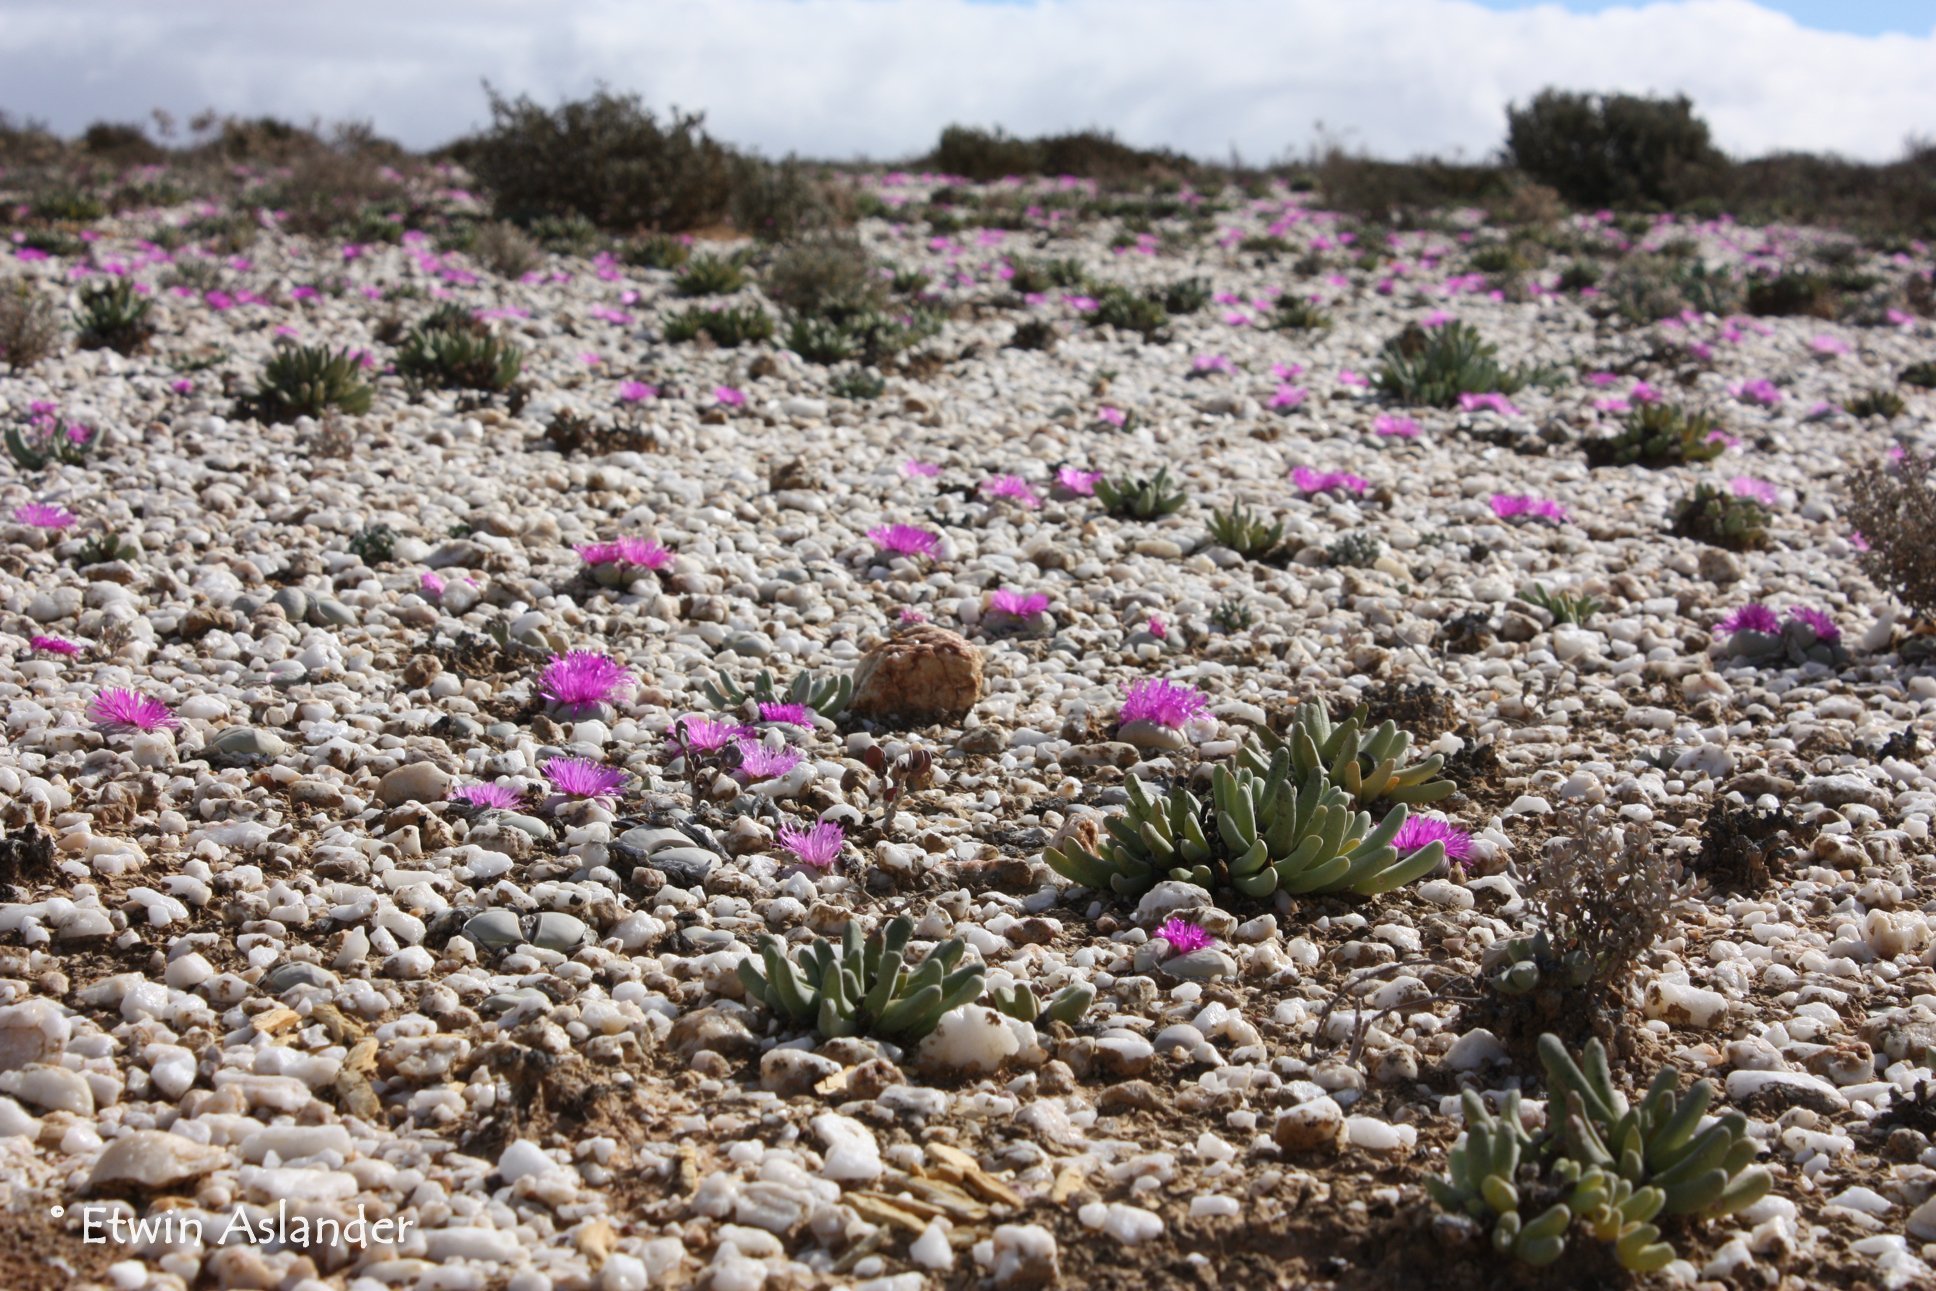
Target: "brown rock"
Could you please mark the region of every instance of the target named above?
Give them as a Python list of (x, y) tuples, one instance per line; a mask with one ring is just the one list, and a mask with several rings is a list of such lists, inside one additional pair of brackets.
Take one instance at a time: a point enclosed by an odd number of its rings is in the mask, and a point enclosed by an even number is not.
[(971, 711), (981, 694), (982, 665), (978, 649), (956, 633), (919, 623), (870, 648), (857, 665), (851, 709), (857, 716), (901, 720), (917, 724), (959, 721)]

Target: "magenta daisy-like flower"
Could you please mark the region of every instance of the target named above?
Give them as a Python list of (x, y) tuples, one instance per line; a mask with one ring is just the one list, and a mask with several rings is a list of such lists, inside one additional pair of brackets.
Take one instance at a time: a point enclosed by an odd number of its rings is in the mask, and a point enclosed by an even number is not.
[[(674, 724), (675, 729), (682, 732), (685, 746), (696, 752), (705, 753), (715, 752), (744, 737), (752, 736), (757, 733), (746, 725), (708, 717), (694, 715), (680, 718)], [(672, 742), (674, 748), (679, 747), (676, 737)]]
[(789, 825), (781, 826), (778, 836), (780, 843), (801, 864), (823, 869), (829, 867), (839, 855), (844, 842), (844, 829), (836, 822), (820, 822), (805, 830)]
[(105, 730), (138, 730), (144, 732), (179, 726), (179, 721), (162, 701), (146, 697), (131, 689), (113, 688), (99, 693), (89, 706), (88, 715), (97, 726)]
[(632, 565), (657, 571), (666, 566), (674, 558), (672, 552), (655, 541), (640, 537), (627, 537), (611, 541), (579, 545), (573, 548), (586, 564), (596, 566), (611, 564)]
[(927, 622), (927, 616), (920, 610), (912, 606), (902, 606), (897, 613), (898, 621), (904, 624), (915, 624)]
[(32, 503), (16, 507), (11, 515), (15, 522), (29, 527), (54, 531), (63, 530), (73, 525), (77, 518), (60, 505)]
[(523, 797), (522, 792), (512, 787), (491, 783), (476, 783), (456, 787), (448, 794), (449, 800), (465, 802), (480, 808), (509, 811), (522, 806)]
[(1145, 678), (1127, 684), (1119, 720), (1124, 723), (1139, 721), (1150, 722), (1164, 727), (1177, 728), (1208, 709), (1208, 699), (1193, 687), (1165, 679)]
[(1374, 420), (1374, 432), (1383, 437), (1414, 438), (1420, 433), (1418, 423), (1410, 418), (1392, 414), (1381, 414)]
[(982, 483), (982, 490), (987, 496), (1015, 501), (1026, 508), (1033, 509), (1040, 507), (1042, 501), (1023, 477), (1013, 475), (997, 475)]
[(882, 550), (892, 554), (911, 557), (930, 555), (938, 543), (940, 535), (905, 523), (871, 528), (866, 535)]
[(1491, 411), (1503, 416), (1518, 416), (1519, 411), (1502, 392), (1485, 392), (1483, 393), (1462, 393), (1459, 397), (1460, 410), (1468, 412), (1479, 411)]
[(1144, 631), (1159, 640), (1167, 638), (1167, 626), (1159, 616), (1151, 614), (1144, 626)]
[(735, 742), (739, 753), (739, 774), (748, 783), (770, 780), (787, 775), (801, 763), (803, 756), (799, 750), (784, 747), (777, 749), (770, 748), (755, 738), (743, 737)]
[(994, 611), (1014, 617), (1025, 618), (1044, 612), (1048, 608), (1049, 598), (1045, 593), (1025, 594), (1012, 589), (1002, 588), (990, 594), (989, 606)]
[(1555, 501), (1524, 495), (1495, 494), (1490, 499), (1491, 508), (1497, 518), (1504, 519), (1527, 517), (1565, 524), (1570, 519), (1564, 507)]
[(1737, 609), (1720, 621), (1719, 629), (1730, 634), (1745, 631), (1757, 632), (1771, 635), (1780, 632), (1780, 623), (1774, 611), (1759, 603), (1750, 603)]
[(720, 405), (728, 407), (743, 407), (746, 402), (746, 394), (737, 388), (722, 385), (714, 388), (714, 396)]
[(942, 468), (938, 465), (910, 459), (902, 464), (902, 473), (915, 478), (930, 478), (937, 477), (940, 473)]
[(81, 644), (58, 637), (43, 635), (36, 635), (31, 638), (29, 644), (31, 649), (38, 652), (71, 656), (80, 654), (83, 648)]
[(763, 702), (758, 704), (758, 710), (761, 721), (807, 728), (811, 726), (812, 711), (806, 704), (777, 702)]
[(1435, 842), (1443, 844), (1446, 857), (1457, 864), (1471, 859), (1471, 836), (1443, 818), (1433, 815), (1410, 815), (1400, 827), (1392, 843), (1401, 856), (1408, 855)]
[(1059, 469), (1056, 478), (1056, 484), (1060, 488), (1078, 496), (1093, 496), (1096, 483), (1103, 477), (1100, 471), (1089, 471), (1071, 466), (1066, 466)]
[(556, 657), (545, 666), (540, 676), (540, 693), (548, 702), (567, 707), (589, 706), (605, 703), (632, 684), (633, 676), (608, 656), (590, 651), (572, 651)]
[(583, 758), (550, 757), (541, 764), (541, 770), (559, 794), (586, 799), (599, 799), (614, 796), (630, 778), (626, 772)]
[(1205, 929), (1180, 917), (1173, 917), (1165, 922), (1156, 933), (1156, 937), (1166, 941), (1174, 954), (1183, 954), (1215, 945), (1216, 938)]
[(1353, 473), (1338, 471), (1319, 471), (1313, 468), (1301, 466), (1292, 470), (1292, 482), (1299, 491), (1308, 495), (1336, 491), (1362, 494), (1369, 490), (1369, 482)]
[(1770, 507), (1777, 505), (1779, 498), (1779, 492), (1774, 484), (1749, 476), (1742, 475), (1732, 478), (1729, 482), (1730, 492), (1735, 496), (1745, 498)]
[(1826, 612), (1816, 609), (1804, 607), (1791, 607), (1787, 616), (1790, 622), (1799, 623), (1807, 627), (1819, 641), (1833, 644), (1840, 640), (1841, 632)]
[(446, 580), (434, 571), (426, 570), (420, 576), (420, 585), (426, 594), (432, 597), (441, 597), (447, 586)]

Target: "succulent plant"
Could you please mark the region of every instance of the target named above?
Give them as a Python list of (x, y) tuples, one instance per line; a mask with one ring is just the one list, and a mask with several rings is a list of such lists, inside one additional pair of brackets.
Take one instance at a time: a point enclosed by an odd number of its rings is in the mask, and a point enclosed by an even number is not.
[(1003, 1014), (1030, 1023), (1061, 1023), (1072, 1024), (1082, 1016), (1093, 1002), (1096, 995), (1095, 986), (1079, 980), (1060, 991), (1044, 1006), (1027, 983), (1018, 983), (1008, 988), (996, 987), (989, 990), (988, 997), (993, 1006)]
[(1497, 349), (1467, 323), (1455, 320), (1429, 330), (1412, 323), (1382, 348), (1382, 364), (1376, 375), (1376, 384), (1383, 393), (1407, 404), (1450, 408), (1457, 405), (1461, 394), (1497, 393), (1508, 396), (1524, 387), (1532, 376), (1519, 369), (1504, 369), (1497, 360)]
[(1602, 608), (1602, 604), (1597, 598), (1564, 590), (1552, 591), (1536, 582), (1518, 598), (1529, 604), (1544, 610), (1551, 616), (1555, 625), (1582, 625)]
[(1445, 763), (1442, 755), (1434, 754), (1414, 763), (1408, 760), (1415, 738), (1389, 719), (1366, 733), (1369, 708), (1362, 705), (1342, 723), (1334, 724), (1322, 704), (1307, 700), (1295, 710), (1290, 728), (1281, 738), (1264, 731), (1238, 755), (1252, 770), (1262, 772), (1280, 745), (1292, 749), (1294, 771), (1300, 779), (1319, 768), (1362, 808), (1384, 799), (1412, 807), (1439, 801), (1457, 791), (1453, 781), (1434, 778)]
[(1648, 402), (1631, 410), (1618, 433), (1585, 440), (1584, 451), (1590, 467), (1637, 465), (1653, 469), (1713, 459), (1725, 451), (1725, 443), (1715, 436), (1716, 422), (1710, 414), (1662, 402)]
[(818, 937), (790, 962), (779, 939), (769, 934), (761, 938), (759, 960), (742, 960), (737, 973), (749, 996), (796, 1025), (810, 1025), (823, 1038), (865, 1034), (905, 1044), (915, 1043), (932, 1031), (944, 1013), (981, 996), (985, 970), (979, 963), (960, 967), (967, 943), (957, 938), (937, 944), (912, 971), (905, 965), (914, 923), (905, 916), (898, 916), (864, 939), (857, 922), (848, 922), (839, 945)]
[(680, 343), (694, 341), (703, 335), (721, 348), (734, 348), (749, 342), (770, 340), (776, 331), (773, 315), (757, 305), (748, 303), (727, 308), (709, 308), (695, 305), (669, 317), (662, 328), (667, 342)]
[(732, 259), (703, 254), (686, 258), (683, 268), (674, 279), (674, 288), (679, 296), (692, 297), (728, 294), (738, 290), (746, 283), (746, 277), (739, 264)]
[[(1613, 1086), (1603, 1046), (1589, 1040), (1577, 1062), (1557, 1037), (1546, 1033), (1538, 1042), (1552, 1106), (1546, 1130), (1536, 1138), (1522, 1127), (1518, 1092), (1508, 1094), (1498, 1117), (1491, 1114), (1475, 1091), (1463, 1093), (1466, 1131), (1448, 1155), (1447, 1174), (1426, 1181), (1427, 1191), (1442, 1209), (1491, 1226), (1493, 1248), (1535, 1266), (1550, 1264), (1563, 1253), (1567, 1234), (1576, 1222), (1595, 1238), (1610, 1244), (1621, 1267), (1633, 1272), (1657, 1272), (1676, 1257), (1654, 1220), (1663, 1215), (1715, 1217), (1736, 1213), (1763, 1197), (1773, 1182), (1766, 1170), (1751, 1166), (1758, 1147), (1745, 1133), (1746, 1118), (1735, 1112), (1702, 1124), (1715, 1090), (1705, 1079), (1680, 1095), (1674, 1068), (1658, 1071), (1640, 1105), (1631, 1107)], [(1520, 1206), (1547, 1202), (1534, 1219), (1523, 1219)]]
[(1238, 503), (1227, 510), (1213, 510), (1210, 522), (1211, 535), (1221, 545), (1248, 559), (1265, 561), (1278, 554), (1283, 545), (1284, 525), (1282, 521), (1267, 524), (1264, 519), (1255, 517)]
[(1726, 492), (1710, 484), (1700, 483), (1676, 505), (1669, 531), (1677, 536), (1688, 537), (1733, 551), (1761, 550), (1767, 546), (1766, 526), (1771, 518), (1768, 508), (1755, 499)]
[(320, 417), (331, 407), (354, 415), (368, 412), (374, 393), (362, 378), (359, 358), (348, 349), (333, 349), (323, 346), (284, 346), (277, 349), (265, 366), (261, 383), (248, 402), (255, 414), (272, 423), (287, 423), (300, 416)]
[(57, 417), (31, 423), (25, 428), (18, 424), (9, 424), (4, 431), (5, 448), (12, 461), (21, 471), (37, 471), (56, 461), (68, 465), (84, 465), (100, 441), (99, 434), (71, 434), (64, 420)]
[(1402, 856), (1393, 844), (1410, 811), (1401, 803), (1375, 827), (1368, 812), (1352, 810), (1350, 793), (1333, 782), (1314, 759), (1300, 766), (1292, 746), (1280, 744), (1272, 754), (1247, 746), (1237, 761), (1212, 771), (1210, 809), (1182, 786), (1157, 799), (1137, 778), (1128, 780), (1129, 810), (1105, 821), (1107, 836), (1093, 853), (1071, 843), (1045, 850), (1045, 862), (1075, 883), (1128, 896), (1140, 895), (1166, 876), (1214, 891), (1228, 887), (1247, 897), (1267, 898), (1280, 889), (1296, 894), (1352, 893), (1371, 896), (1409, 883), (1434, 869), (1444, 858), (1443, 844), (1435, 841)]
[(1097, 480), (1095, 487), (1096, 494), (1111, 515), (1127, 519), (1152, 520), (1174, 513), (1186, 503), (1187, 495), (1180, 489), (1171, 487), (1167, 467), (1161, 467), (1154, 476)]
[(820, 715), (832, 718), (844, 710), (852, 697), (853, 683), (851, 675), (843, 674), (824, 678), (810, 671), (803, 671), (795, 675), (783, 693), (776, 690), (775, 680), (769, 669), (757, 673), (751, 686), (743, 688), (722, 673), (716, 682), (703, 683), (702, 691), (715, 708), (723, 710), (739, 708), (748, 702), (802, 704)]
[(507, 391), (516, 381), (522, 366), (523, 351), (493, 334), (466, 329), (423, 325), (408, 334), (396, 355), (397, 373), (418, 386), (498, 392)]
[(1589, 954), (1577, 946), (1562, 949), (1555, 945), (1548, 931), (1542, 928), (1531, 936), (1512, 939), (1495, 945), (1481, 971), (1487, 984), (1506, 996), (1526, 996), (1543, 987), (1583, 988), (1595, 978), (1598, 968)]
[(80, 295), (81, 312), (77, 320), (77, 343), (84, 349), (111, 349), (124, 355), (131, 355), (145, 348), (157, 329), (152, 319), (153, 305), (147, 297), (136, 294), (131, 279), (118, 277), (109, 281), (83, 286)]

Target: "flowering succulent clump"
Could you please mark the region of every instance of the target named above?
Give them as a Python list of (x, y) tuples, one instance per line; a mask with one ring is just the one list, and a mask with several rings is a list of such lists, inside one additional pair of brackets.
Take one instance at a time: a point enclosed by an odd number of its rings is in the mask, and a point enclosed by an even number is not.
[(752, 783), (779, 778), (792, 772), (804, 760), (800, 750), (784, 747), (776, 749), (770, 748), (756, 738), (742, 737), (735, 742), (739, 753), (738, 775), (745, 783)]
[(939, 541), (940, 535), (905, 523), (871, 528), (866, 535), (881, 550), (891, 554), (910, 557), (923, 557), (931, 555)]
[(984, 482), (981, 490), (989, 497), (1011, 500), (1028, 509), (1040, 508), (1041, 500), (1025, 479), (1015, 475), (998, 475)]
[(1734, 496), (1748, 499), (1769, 507), (1775, 506), (1779, 500), (1779, 492), (1774, 484), (1745, 475), (1732, 478), (1729, 482), (1729, 490)]
[(1526, 517), (1549, 521), (1558, 524), (1567, 523), (1570, 518), (1564, 507), (1556, 501), (1525, 495), (1494, 494), (1489, 501), (1494, 515), (1502, 520)]
[(590, 651), (572, 651), (556, 657), (545, 666), (540, 676), (540, 693), (552, 705), (571, 713), (588, 713), (606, 704), (633, 684), (633, 676), (608, 656)]
[(820, 822), (805, 830), (792, 825), (783, 825), (778, 832), (779, 842), (801, 864), (822, 869), (828, 868), (839, 855), (844, 842), (844, 829), (836, 822)]
[(12, 513), (12, 518), (16, 523), (33, 528), (58, 531), (72, 526), (78, 518), (58, 504), (43, 504), (33, 503), (16, 507)]
[(37, 652), (72, 656), (80, 654), (83, 648), (81, 644), (58, 637), (43, 635), (37, 635), (30, 638), (29, 645), (31, 649)]
[(1472, 843), (1471, 836), (1443, 818), (1435, 815), (1414, 815), (1408, 817), (1393, 839), (1393, 844), (1401, 854), (1409, 854), (1434, 842), (1442, 843), (1446, 858), (1461, 869), (1471, 859)]
[(1171, 728), (1177, 728), (1208, 709), (1208, 699), (1193, 687), (1165, 679), (1146, 678), (1128, 684), (1120, 713), (1121, 723), (1144, 721)]
[(1173, 954), (1180, 955), (1215, 946), (1215, 937), (1205, 929), (1180, 917), (1173, 917), (1165, 922), (1154, 935), (1168, 943)]
[(1340, 471), (1319, 471), (1311, 467), (1299, 466), (1292, 471), (1292, 482), (1299, 491), (1307, 495), (1336, 491), (1360, 494), (1367, 492), (1370, 486), (1368, 481), (1352, 473)]
[(448, 796), (450, 800), (465, 802), (479, 808), (508, 811), (517, 810), (523, 803), (522, 792), (512, 787), (493, 783), (476, 783), (454, 787)]
[(97, 726), (106, 731), (136, 731), (147, 732), (179, 726), (179, 721), (162, 701), (146, 697), (128, 688), (112, 688), (100, 692), (89, 706), (88, 715)]
[(617, 794), (630, 778), (626, 772), (583, 758), (553, 757), (545, 759), (540, 769), (559, 794), (569, 797), (594, 800), (609, 798)]

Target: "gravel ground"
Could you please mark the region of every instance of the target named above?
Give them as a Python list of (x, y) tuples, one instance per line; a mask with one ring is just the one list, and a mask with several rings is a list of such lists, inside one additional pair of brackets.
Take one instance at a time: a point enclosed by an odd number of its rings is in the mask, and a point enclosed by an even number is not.
[[(92, 265), (153, 285), (160, 333), (146, 354), (70, 349), (0, 381), (0, 417), (25, 425), (40, 401), (97, 433), (90, 460), (0, 476), (0, 896), (0, 1279), (6, 1286), (564, 1288), (1605, 1285), (1626, 1278), (1584, 1234), (1546, 1271), (1461, 1247), (1424, 1193), (1460, 1132), (1460, 1089), (1546, 1091), (1526, 1025), (1482, 988), (1484, 952), (1527, 929), (1548, 843), (1597, 820), (1649, 841), (1682, 884), (1668, 927), (1607, 1011), (1619, 1079), (1640, 1089), (1661, 1065), (1708, 1076), (1747, 1123), (1774, 1188), (1742, 1215), (1668, 1227), (1679, 1258), (1654, 1278), (1735, 1286), (1925, 1286), (1936, 1261), (1936, 972), (1928, 880), (1936, 783), (1936, 675), (1856, 558), (1845, 476), (1900, 441), (1926, 449), (1933, 395), (1908, 384), (1892, 420), (1841, 409), (1931, 352), (1931, 321), (1894, 303), (1929, 273), (1927, 255), (1870, 253), (1809, 230), (1572, 222), (1575, 240), (1691, 248), (1730, 270), (1835, 255), (1873, 280), (1852, 321), (1694, 316), (1629, 328), (1543, 270), (1499, 292), (1467, 262), (1498, 235), (1468, 213), (1361, 265), (1337, 222), (1282, 191), (1120, 237), (1111, 220), (951, 233), (870, 218), (860, 232), (884, 263), (928, 273), (940, 332), (889, 366), (877, 399), (841, 398), (829, 370), (774, 345), (667, 344), (673, 274), (557, 255), (511, 282), (421, 238), (356, 247), (266, 232), (187, 288), (148, 236), (203, 213), (186, 207), (101, 221), (80, 256), (15, 257), (11, 270), (72, 296)], [(1139, 899), (1070, 887), (1042, 855), (1120, 808), (1129, 776), (1160, 787), (1229, 758), (1249, 728), (1282, 729), (1300, 701), (1394, 717), (1445, 759), (1459, 792), (1434, 806), (1472, 839), (1469, 859), (1383, 896), (1250, 899), (1167, 882)], [(771, 932), (795, 942), (904, 914), (918, 949), (957, 936), (994, 985), (1093, 986), (1087, 1013), (1031, 1026), (968, 1004), (921, 1045), (814, 1035), (753, 1001), (736, 970)], [(667, 750), (675, 719), (712, 711), (707, 682), (874, 670), (847, 713), (761, 729), (801, 764), (748, 790)], [(1552, 378), (1491, 409), (1404, 408), (1366, 385), (1388, 337), (1451, 316)], [(435, 297), (470, 307), (526, 352), (518, 398), (414, 394), (386, 367)], [(377, 395), (368, 413), (262, 426), (236, 406), (285, 339), (366, 350)], [(1078, 291), (1016, 298), (1005, 265), (1070, 256), (1098, 283), (1207, 281), (1215, 297), (1152, 340), (1097, 324)], [(1580, 446), (1649, 394), (1712, 410), (1732, 446), (1703, 464), (1589, 469)], [(1736, 553), (1666, 533), (1684, 493), (1741, 479), (1772, 499), (1766, 549)], [(1749, 603), (1828, 614), (1842, 649), (1799, 661), (1742, 654), (1720, 622)], [(1066, 466), (1115, 478), (1167, 469), (1189, 501), (1157, 521), (1121, 519), (1056, 476)], [(609, 655), (634, 682), (608, 704), (569, 711), (539, 693), (546, 660), (568, 650)], [(1116, 730), (1126, 684), (1150, 677), (1194, 686), (1208, 711), (1155, 732)], [(1237, 501), (1285, 523), (1282, 559), (1250, 562), (1208, 537), (1210, 511)], [(554, 794), (543, 767), (576, 756), (629, 774), (602, 800)], [(575, 548), (635, 536), (673, 552), (664, 568), (589, 566)], [(833, 865), (798, 864), (778, 834), (822, 820), (846, 830)], [(123, 687), (166, 705), (177, 727), (99, 720), (99, 695)], [(1330, 327), (1286, 332), (1265, 326), (1279, 290), (1321, 298)], [(868, 533), (898, 523), (939, 535), (925, 559), (883, 554)], [(1600, 601), (1579, 626), (1521, 598), (1535, 585)], [(545, 435), (563, 412), (593, 419), (592, 443), (565, 454)], [(1497, 517), (1499, 494), (1556, 501), (1565, 521)], [(1786, 833), (1726, 843), (1754, 807), (1784, 813)], [(1187, 958), (1154, 933), (1180, 916), (1213, 937)], [(879, 770), (932, 760), (885, 813)], [(869, 176), (890, 206), (928, 193), (928, 178)], [(511, 810), (450, 799), (478, 783), (522, 791)], [(346, 1238), (291, 1226), (357, 1218), (391, 1227)], [(1296, 467), (1364, 481), (1306, 495)], [(1027, 320), (1053, 325), (1051, 349), (1008, 344)], [(64, 507), (71, 528), (18, 522), (28, 504)], [(993, 607), (999, 589), (1048, 598), (1017, 615)], [(81, 551), (110, 530), (130, 549)]]

